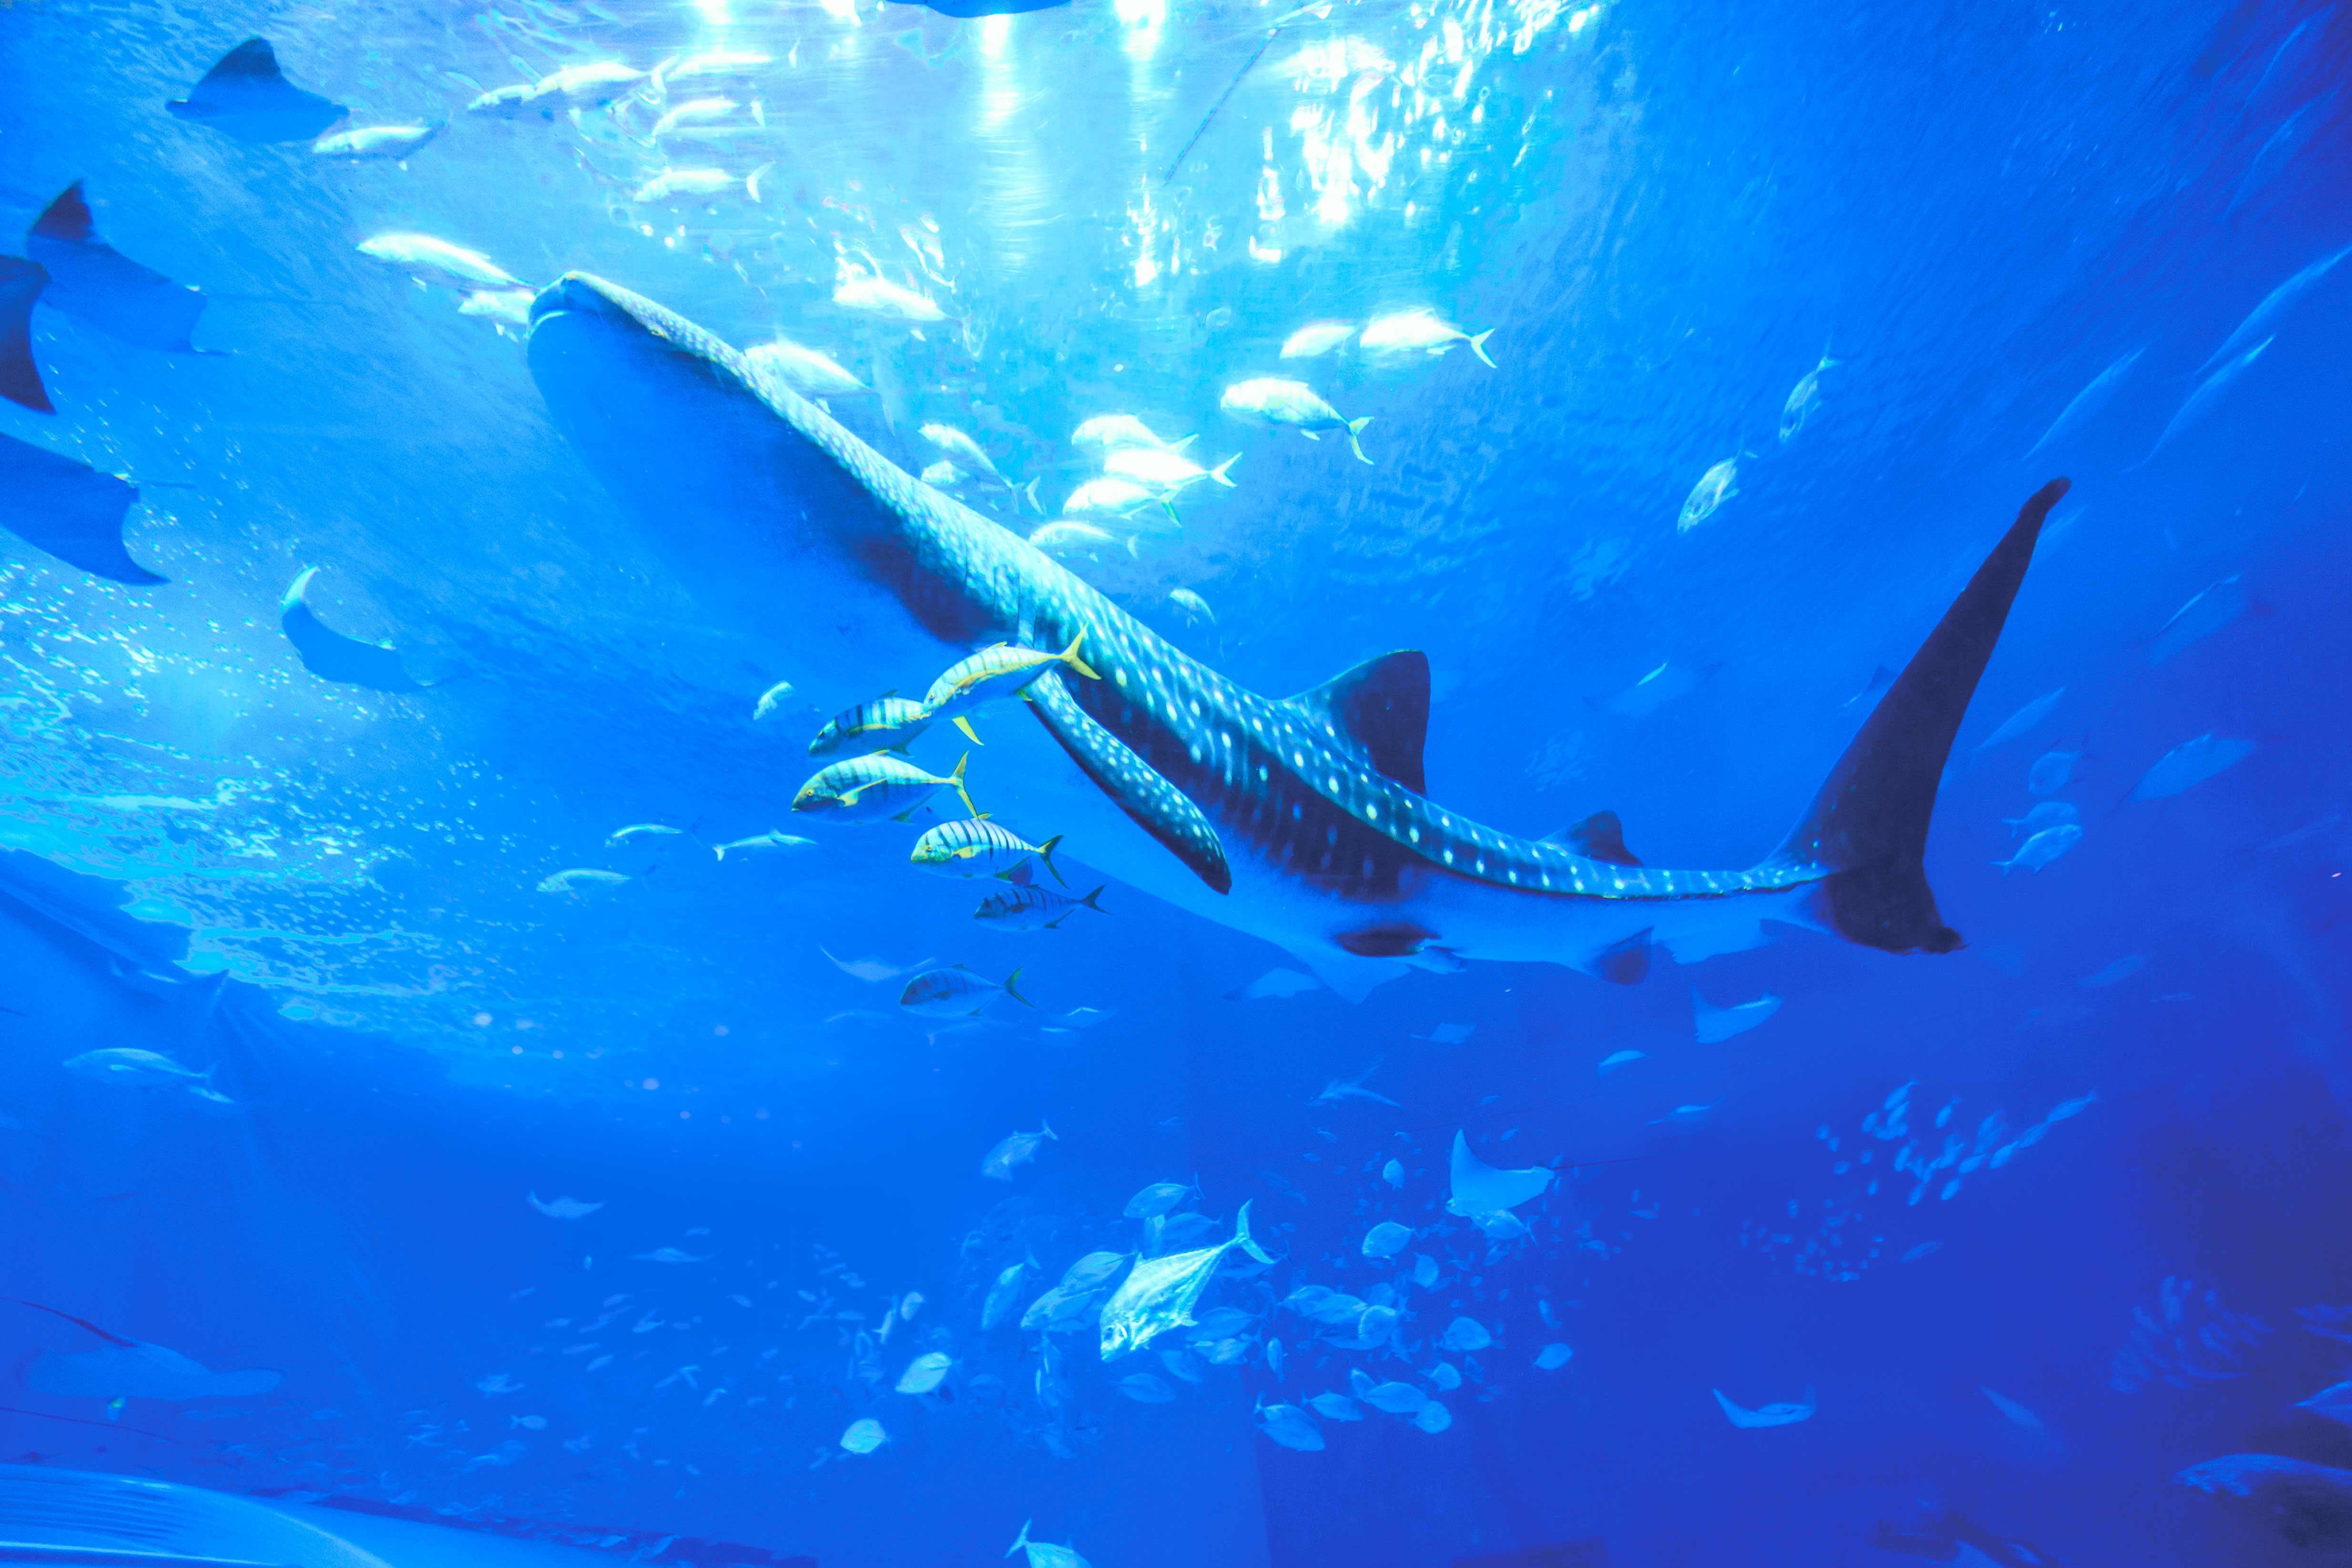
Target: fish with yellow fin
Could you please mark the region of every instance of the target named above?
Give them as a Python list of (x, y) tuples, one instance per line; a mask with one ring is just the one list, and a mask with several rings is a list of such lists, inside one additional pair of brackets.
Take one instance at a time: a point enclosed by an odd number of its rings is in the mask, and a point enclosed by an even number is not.
[(980, 743), (965, 715), (988, 702), (1016, 696), (1050, 669), (1063, 666), (1087, 679), (1100, 679), (1078, 655), (1086, 635), (1082, 630), (1061, 653), (1055, 654), (1002, 642), (989, 646), (953, 665), (933, 682), (923, 702), (932, 719), (949, 718), (975, 743)]
[(893, 752), (879, 751), (831, 764), (808, 780), (794, 795), (793, 811), (824, 816), (845, 823), (868, 823), (885, 820), (906, 820), (942, 788), (953, 788), (973, 818), (980, 816), (962, 783), (968, 754), (960, 759), (951, 774), (936, 776)]

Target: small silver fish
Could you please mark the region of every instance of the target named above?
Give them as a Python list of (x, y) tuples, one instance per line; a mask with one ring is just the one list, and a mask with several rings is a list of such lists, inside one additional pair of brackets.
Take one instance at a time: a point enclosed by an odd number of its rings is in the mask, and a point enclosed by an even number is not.
[(1427, 307), (1379, 316), (1365, 325), (1358, 345), (1370, 354), (1444, 353), (1457, 342), (1466, 342), (1476, 358), (1493, 369), (1496, 364), (1484, 347), (1495, 329), (1472, 334), (1444, 321)]
[(1357, 332), (1357, 326), (1352, 321), (1319, 320), (1307, 323), (1293, 331), (1280, 346), (1278, 357), (1285, 359), (1318, 357), (1345, 342)]
[(1708, 468), (1685, 500), (1677, 521), (1677, 532), (1685, 532), (1704, 522), (1725, 502), (1737, 496), (1737, 458), (1721, 460)]
[(1149, 1219), (1164, 1216), (1188, 1195), (1199, 1195), (1197, 1178), (1192, 1184), (1169, 1182), (1155, 1183), (1139, 1191), (1123, 1208), (1123, 1217), (1134, 1219)]
[(1017, 992), (1016, 984), (1022, 971), (1016, 967), (1001, 984), (987, 980), (961, 965), (920, 973), (908, 982), (898, 999), (900, 1007), (919, 1016), (944, 1018), (978, 1016), (1000, 993), (1027, 1007), (1032, 1005)]
[(1349, 421), (1301, 382), (1261, 376), (1226, 386), (1220, 397), (1220, 409), (1232, 416), (1272, 427), (1291, 427), (1311, 437), (1324, 430), (1345, 430), (1353, 454), (1360, 460), (1370, 463), (1360, 444), (1360, 432), (1370, 421), (1370, 415)]
[(433, 140), (445, 127), (438, 123), (414, 123), (356, 128), (319, 138), (310, 148), (318, 156), (356, 159), (377, 157), (401, 157)]
[(1034, 1162), (1044, 1141), (1059, 1141), (1048, 1123), (1041, 1122), (1040, 1131), (1034, 1133), (1013, 1132), (999, 1142), (983, 1159), (980, 1173), (986, 1178), (1010, 1182), (1014, 1167)]
[(2083, 837), (2084, 830), (2077, 823), (2066, 822), (2033, 834), (2022, 843), (2009, 860), (1992, 862), (2006, 874), (2018, 868), (2038, 872), (2070, 850)]
[(1793, 439), (1821, 404), (1820, 377), (1824, 371), (1836, 367), (1841, 363), (1824, 354), (1817, 365), (1796, 384), (1786, 400), (1779, 427), (1779, 441), (1784, 445)]
[(1101, 1354), (1105, 1362), (1140, 1349), (1161, 1332), (1195, 1323), (1192, 1311), (1227, 1252), (1237, 1247), (1268, 1267), (1275, 1261), (1250, 1237), (1247, 1202), (1241, 1206), (1234, 1237), (1219, 1245), (1189, 1252), (1139, 1261), (1102, 1311)]
[(396, 232), (375, 236), (356, 247), (362, 254), (400, 266), (426, 281), (476, 288), (522, 289), (524, 283), (479, 253), (425, 234)]
[(723, 861), (731, 854), (740, 858), (814, 847), (814, 840), (772, 829), (766, 833), (714, 847), (715, 858)]
[(1001, 484), (1008, 483), (987, 454), (971, 437), (953, 426), (940, 423), (930, 423), (920, 426), (919, 433), (927, 440), (969, 469), (985, 474)]
[(756, 375), (774, 375), (806, 397), (852, 396), (870, 390), (846, 369), (823, 353), (780, 337), (743, 352), (745, 362)]
[(536, 885), (536, 891), (552, 894), (572, 894), (611, 890), (631, 880), (626, 875), (597, 868), (571, 868), (550, 875)]
[(1168, 594), (1168, 602), (1182, 611), (1189, 619), (1216, 624), (1216, 617), (1207, 602), (1199, 595), (1189, 588), (1178, 587)]
[(1071, 438), (1073, 445), (1099, 447), (1107, 451), (1129, 446), (1169, 450), (1180, 447), (1193, 437), (1189, 437), (1172, 442), (1156, 435), (1139, 418), (1128, 413), (1091, 416), (1076, 428)]
[(637, 203), (668, 202), (682, 197), (708, 199), (740, 184), (737, 178), (722, 170), (704, 168), (700, 169), (669, 169), (644, 182), (633, 192), (631, 200)]
[(756, 702), (752, 716), (754, 722), (768, 722), (782, 717), (794, 694), (794, 688), (789, 680), (780, 680), (762, 693)]
[(1025, 1258), (1001, 1270), (983, 1300), (981, 1321), (982, 1331), (992, 1330), (1003, 1322), (1018, 1296), (1024, 1275), (1035, 1267), (1034, 1258)]
[(833, 296), (834, 304), (863, 313), (919, 325), (947, 320), (945, 312), (928, 297), (879, 278), (866, 275), (844, 276)]

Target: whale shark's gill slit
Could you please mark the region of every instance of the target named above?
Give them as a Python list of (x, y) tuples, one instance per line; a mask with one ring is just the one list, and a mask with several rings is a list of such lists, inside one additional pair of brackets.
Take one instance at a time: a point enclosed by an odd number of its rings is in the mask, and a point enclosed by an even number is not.
[(1090, 781), (1106, 793), (1133, 820), (1220, 894), (1232, 891), (1233, 874), (1216, 831), (1194, 803), (1118, 738), (1084, 711), (1064, 685), (1058, 671), (1048, 671), (1027, 689), (1032, 710)]

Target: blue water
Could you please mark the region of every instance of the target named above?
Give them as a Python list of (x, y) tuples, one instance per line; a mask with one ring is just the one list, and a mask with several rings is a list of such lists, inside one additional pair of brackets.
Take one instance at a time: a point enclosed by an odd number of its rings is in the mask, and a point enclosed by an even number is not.
[[(123, 541), (161, 586), (108, 582), (32, 544), (65, 502), (25, 481), (0, 501), (0, 1458), (440, 1520), (640, 1560), (887, 1565), (994, 1562), (1023, 1526), (1097, 1564), (2299, 1564), (2352, 1545), (2352, 1429), (2297, 1403), (2343, 1377), (2347, 1317), (2347, 629), (2352, 267), (2320, 270), (2208, 363), (2274, 289), (2352, 242), (2352, 16), (2335, 6), (1841, 7), (1422, 0), (1304, 8), (1127, 0), (973, 21), (872, 1), (133, 6), (0, 4), (7, 225), (84, 179), (100, 240), (208, 297), (188, 355), (121, 340), (46, 296), (29, 323), (51, 414), (0, 405), (0, 433), (137, 483)], [(837, 828), (791, 810), (825, 705), (797, 693), (753, 720), (809, 626), (746, 626), (699, 601), (551, 416), (526, 355), (523, 294), (576, 268), (635, 289), (741, 348), (788, 337), (862, 382), (830, 414), (910, 475), (947, 457), (920, 426), (967, 431), (997, 466), (953, 493), (1026, 535), (1098, 468), (1075, 426), (1121, 411), (1229, 470), (1060, 552), (1063, 563), (1186, 653), (1273, 698), (1398, 647), (1427, 650), (1429, 798), (1529, 838), (1607, 807), (1651, 866), (1741, 868), (1769, 855), (2027, 495), (2071, 477), (1950, 755), (1925, 863), (1958, 952), (1895, 955), (1806, 931), (1618, 986), (1556, 964), (1437, 963), (1345, 1001), (1302, 955), (1068, 864), (1102, 903), (1049, 931), (998, 934), (971, 918), (982, 892), (906, 864), (917, 823)], [(1198, 1307), (1226, 1321), (1105, 1364), (1091, 1303), (1065, 1333), (980, 1326), (990, 1283), (1026, 1258), (1014, 1319), (1087, 1252), (1163, 1251), (1122, 1208), (1147, 1183), (1197, 1183), (1194, 1247), (1223, 1241), (1244, 1201), (1272, 1268), (1228, 1253)], [(353, 126), (446, 123), (406, 155), (348, 160), (165, 112), (251, 34)], [(305, 567), (321, 623), (399, 652), (412, 691), (322, 679), (279, 626), (278, 597)], [(58, 1383), (111, 1335), (273, 1378), (266, 1393)], [(1424, 307), (1485, 349), (1279, 357), (1297, 328)], [(1220, 392), (1247, 376), (1297, 377), (1363, 430), (1311, 441), (1221, 415)], [(1559, 1171), (1507, 1224), (1446, 1213), (1455, 1135), (1487, 1165)], [(359, 246), (404, 231), (474, 250), (516, 280), (503, 308)], [(953, 963), (1020, 986), (971, 1020), (910, 1016), (907, 977)], [(2300, 1488), (2214, 1497), (2180, 1472), (2243, 1453), (2326, 1466)], [(476, 95), (599, 60), (660, 73), (472, 112)], [(1450, 1418), (1296, 1414), (1358, 1373)], [(1315, 1285), (1398, 1311), (1374, 1341), (1279, 1303)], [(972, 792), (1002, 789), (1017, 707), (976, 721)], [(835, 301), (867, 275), (935, 304), (917, 324)], [(64, 1065), (119, 1048), (159, 1052), (192, 1082)], [(2077, 829), (2004, 870), (2041, 801)], [(1032, 1162), (982, 1174), (1000, 1140), (1050, 1126)], [(773, 828), (814, 842), (767, 857), (709, 850)], [(1728, 461), (1728, 495), (1689, 527), (1694, 486)], [(876, 649), (872, 694), (930, 679)], [(931, 1394), (895, 1390), (929, 1352), (953, 1363)], [(698, 169), (724, 188), (665, 199), (649, 183)], [(964, 748), (942, 725), (913, 755), (943, 772)], [(1388, 1220), (1413, 1233), (1387, 1262), (1361, 1247)]]

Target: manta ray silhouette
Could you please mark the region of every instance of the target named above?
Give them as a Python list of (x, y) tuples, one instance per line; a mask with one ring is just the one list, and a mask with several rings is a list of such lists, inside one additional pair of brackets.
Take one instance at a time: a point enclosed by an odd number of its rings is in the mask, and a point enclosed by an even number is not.
[(336, 633), (324, 625), (307, 604), (307, 590), (320, 569), (313, 567), (303, 570), (289, 588), (280, 602), (281, 626), (306, 668), (325, 680), (388, 692), (413, 692), (426, 689), (406, 673), (398, 652), (388, 645), (373, 644)]
[(190, 335), (207, 301), (201, 292), (128, 258), (97, 237), (82, 181), (76, 181), (49, 204), (28, 231), (26, 248), (30, 258), (47, 270), (47, 283), (44, 302), (133, 346), (170, 353), (197, 353)]
[(311, 140), (348, 113), (345, 107), (291, 85), (280, 69), (270, 43), (257, 36), (237, 45), (214, 65), (184, 100), (167, 100), (166, 109), (180, 119), (206, 125), (244, 141), (263, 143)]
[(0, 395), (41, 413), (54, 412), (31, 353), (30, 320), (32, 307), (48, 282), (48, 274), (39, 264), (22, 258), (0, 256)]
[(128, 554), (121, 539), (122, 521), (140, 490), (129, 481), (15, 438), (0, 435), (0, 525), (39, 549), (86, 572), (130, 585), (152, 585), (168, 580), (141, 566)]

